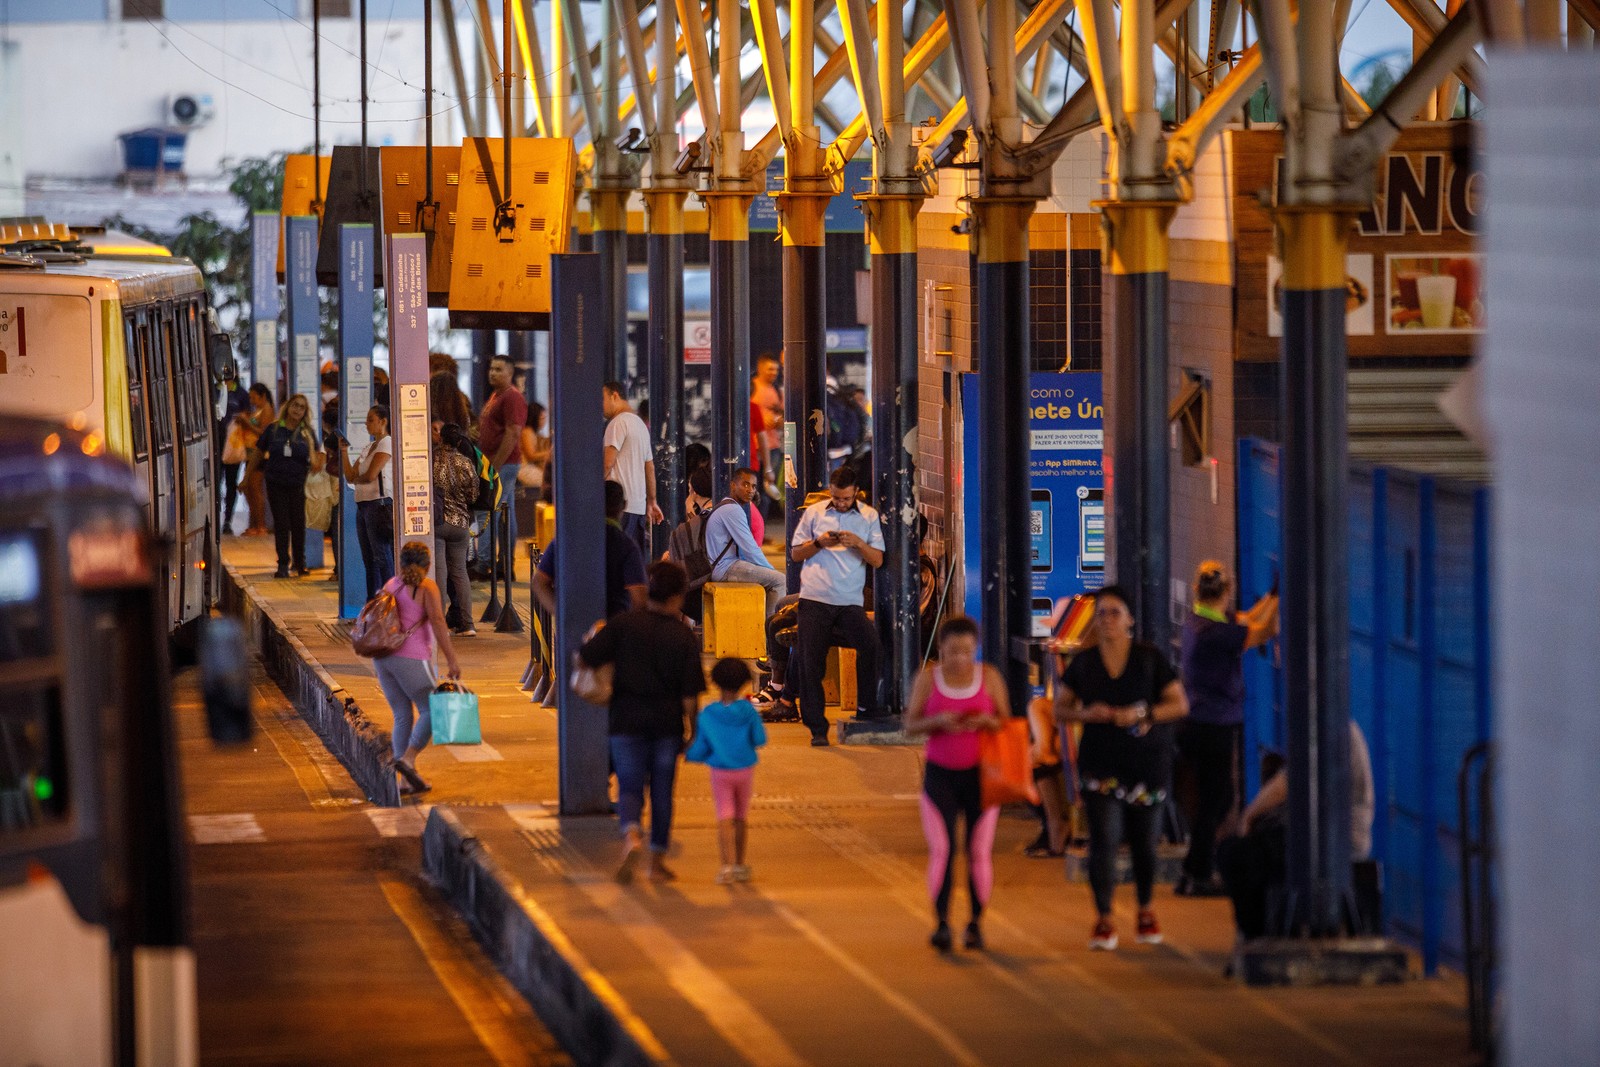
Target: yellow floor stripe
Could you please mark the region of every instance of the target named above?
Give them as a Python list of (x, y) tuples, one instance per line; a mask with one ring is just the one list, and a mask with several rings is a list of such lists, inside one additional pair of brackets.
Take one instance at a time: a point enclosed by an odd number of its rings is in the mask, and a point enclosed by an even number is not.
[[(305, 743), (298, 739), (292, 730), (276, 713), (276, 704), (281, 698), (276, 691), (256, 686), (254, 719), (292, 773), (309, 802), (315, 808), (348, 807), (361, 802), (353, 798), (334, 797), (326, 779), (311, 757)], [(309, 733), (310, 729), (297, 717), (289, 721), (298, 724)]]
[(769, 897), (767, 902), (781, 918), (827, 956), (926, 1032), (959, 1063), (971, 1067), (982, 1067), (983, 1061), (951, 1031), (940, 1024), (906, 997), (900, 994), (837, 946), (810, 923), (786, 906)]
[(757, 1067), (801, 1067), (807, 1063), (760, 1012), (668, 932), (655, 917), (628, 895), (629, 891), (608, 881), (591, 878), (574, 881), (596, 906), (607, 912), (612, 920), (667, 978), (670, 985), (702, 1013), (713, 1028), (751, 1064)]
[(438, 929), (425, 901), (413, 886), (397, 880), (383, 879), (379, 882), (389, 906), (404, 925), (485, 1050), (502, 1067), (533, 1067), (551, 1063), (558, 1051), (550, 1047), (529, 1047), (531, 1011), (515, 994), (503, 993), (496, 982), (486, 981), (480, 969), (459, 950), (449, 937)]

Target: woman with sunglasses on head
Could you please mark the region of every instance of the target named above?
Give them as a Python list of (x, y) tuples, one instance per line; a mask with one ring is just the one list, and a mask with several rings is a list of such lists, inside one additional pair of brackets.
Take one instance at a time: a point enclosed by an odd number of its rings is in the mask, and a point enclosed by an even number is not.
[(1095, 593), (1096, 643), (1074, 656), (1062, 674), (1056, 696), (1056, 716), (1061, 722), (1084, 724), (1078, 755), (1078, 771), (1089, 827), (1089, 876), (1098, 918), (1089, 943), (1091, 949), (1114, 950), (1119, 942), (1111, 911), (1117, 854), (1124, 839), (1129, 844), (1138, 900), (1137, 939), (1142, 943), (1157, 943), (1163, 938), (1152, 904), (1160, 811), (1171, 787), (1172, 723), (1188, 714), (1188, 702), (1172, 665), (1153, 645), (1135, 640), (1128, 593), (1113, 584)]

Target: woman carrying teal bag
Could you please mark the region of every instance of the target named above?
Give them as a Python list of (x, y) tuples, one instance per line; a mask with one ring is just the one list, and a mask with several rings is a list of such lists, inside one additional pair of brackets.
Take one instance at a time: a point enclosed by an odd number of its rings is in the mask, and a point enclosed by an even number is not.
[(438, 744), (482, 744), (478, 699), (477, 695), (458, 682), (444, 681), (436, 687), (429, 700), (434, 742)]

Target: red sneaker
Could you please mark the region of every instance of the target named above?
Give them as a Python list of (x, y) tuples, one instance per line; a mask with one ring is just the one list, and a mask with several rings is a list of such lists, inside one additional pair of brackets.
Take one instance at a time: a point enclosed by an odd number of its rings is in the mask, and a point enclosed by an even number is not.
[(1109, 951), (1115, 950), (1118, 945), (1118, 937), (1114, 923), (1107, 917), (1103, 917), (1097, 921), (1089, 941), (1090, 950)]
[(1157, 919), (1153, 911), (1148, 909), (1143, 909), (1138, 913), (1137, 930), (1137, 942), (1144, 944), (1158, 944), (1162, 942), (1163, 936)]

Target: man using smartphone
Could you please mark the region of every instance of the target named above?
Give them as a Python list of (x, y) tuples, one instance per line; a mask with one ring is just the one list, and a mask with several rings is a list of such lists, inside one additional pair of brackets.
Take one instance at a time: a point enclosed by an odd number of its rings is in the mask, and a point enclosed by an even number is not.
[(829, 647), (846, 647), (856, 650), (858, 714), (864, 719), (878, 716), (877, 691), (879, 650), (876, 631), (862, 604), (867, 570), (882, 565), (885, 547), (878, 512), (858, 501), (855, 470), (847, 464), (832, 472), (827, 499), (808, 506), (797, 523), (791, 549), (792, 559), (802, 564), (796, 647), (800, 684), (800, 714), (811, 733), (814, 747), (829, 744), (822, 685)]

